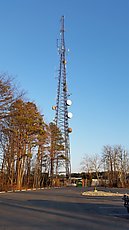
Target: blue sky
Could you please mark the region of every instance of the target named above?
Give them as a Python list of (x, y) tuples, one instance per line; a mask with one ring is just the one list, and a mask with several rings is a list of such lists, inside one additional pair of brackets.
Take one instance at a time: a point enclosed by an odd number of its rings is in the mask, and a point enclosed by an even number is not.
[(54, 117), (54, 112), (50, 109), (55, 103), (57, 83), (56, 77), (58, 68), (59, 58), (56, 45), (56, 41), (59, 36), (60, 22), (61, 15), (65, 15), (65, 25), (66, 31), (65, 35), (66, 47), (70, 50), (67, 54), (67, 74), (68, 86), (72, 101), (71, 111), (74, 117), (69, 121), (73, 131), (70, 137), (71, 145), (71, 153), (72, 171), (80, 171), (80, 162), (85, 154), (92, 154), (96, 153), (101, 154), (104, 145), (109, 144), (111, 145), (120, 144), (129, 150), (129, 0), (46, 0), (0, 0), (0, 72), (5, 72), (15, 77), (15, 81), (19, 84), (20, 88), (26, 90), (28, 99), (34, 101), (38, 106), (41, 112), (44, 114), (46, 122), (52, 121)]

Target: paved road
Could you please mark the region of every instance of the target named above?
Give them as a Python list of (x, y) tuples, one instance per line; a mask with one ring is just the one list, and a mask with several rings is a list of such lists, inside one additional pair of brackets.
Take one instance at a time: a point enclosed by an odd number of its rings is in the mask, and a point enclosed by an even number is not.
[[(46, 230), (108, 230), (129, 230), (129, 215), (123, 205), (121, 197), (90, 197), (82, 196), (81, 192), (86, 190), (86, 188), (72, 188), (68, 188), (52, 189), (23, 192), (19, 192), (11, 193), (0, 194), (0, 230), (37, 230), (41, 229)], [(125, 192), (123, 189), (119, 192)]]

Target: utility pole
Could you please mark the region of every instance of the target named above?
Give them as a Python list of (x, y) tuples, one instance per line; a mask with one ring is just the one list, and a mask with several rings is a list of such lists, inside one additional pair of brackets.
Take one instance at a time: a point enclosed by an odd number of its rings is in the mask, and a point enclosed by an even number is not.
[[(69, 120), (72, 116), (72, 112), (68, 112), (68, 108), (72, 103), (70, 99), (68, 99), (69, 97), (67, 84), (66, 73), (66, 56), (65, 39), (64, 35), (65, 31), (64, 24), (64, 16), (62, 16), (61, 19), (60, 37), (59, 46), (58, 44), (59, 60), (59, 65), (58, 78), (57, 91), (56, 106), (51, 107), (55, 110), (55, 123), (57, 127), (58, 127), (62, 134), (63, 140), (63, 144), (64, 148), (62, 152), (61, 150), (61, 154), (63, 155), (63, 158), (57, 158), (56, 165), (56, 174), (58, 174), (63, 173), (68, 181), (69, 178), (70, 180), (71, 175), (71, 171), (70, 152), (70, 146), (69, 133), (73, 132), (71, 128), (69, 128)], [(61, 162), (63, 166), (60, 168), (59, 166)], [(60, 173), (61, 168), (62, 170)]]

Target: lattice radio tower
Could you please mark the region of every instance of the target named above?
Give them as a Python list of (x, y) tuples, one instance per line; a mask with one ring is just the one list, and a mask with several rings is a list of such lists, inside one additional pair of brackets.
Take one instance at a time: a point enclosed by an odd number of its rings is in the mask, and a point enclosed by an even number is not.
[[(57, 92), (56, 106), (52, 106), (55, 111), (55, 122), (57, 126), (60, 130), (62, 134), (63, 138), (64, 151), (63, 149), (64, 160), (63, 158), (62, 160), (64, 165), (62, 169), (62, 173), (64, 173), (67, 179), (70, 178), (71, 172), (70, 152), (70, 146), (69, 133), (73, 132), (71, 128), (69, 128), (69, 124), (68, 120), (72, 117), (72, 113), (70, 112), (68, 112), (68, 108), (71, 104), (72, 103), (70, 99), (68, 99), (69, 97), (67, 85), (66, 74), (66, 51), (65, 44), (64, 31), (65, 33), (64, 24), (64, 15), (63, 17), (62, 15), (61, 20), (60, 39), (58, 47), (59, 55), (60, 58), (59, 65), (58, 79)], [(60, 173), (59, 170), (58, 168), (58, 173)], [(58, 165), (58, 160), (57, 163)]]

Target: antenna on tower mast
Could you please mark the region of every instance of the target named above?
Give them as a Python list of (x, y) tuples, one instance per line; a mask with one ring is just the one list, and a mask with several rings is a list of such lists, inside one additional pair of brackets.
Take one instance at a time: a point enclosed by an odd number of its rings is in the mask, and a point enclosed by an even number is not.
[[(68, 107), (70, 107), (72, 103), (70, 99), (68, 99), (69, 97), (67, 86), (66, 67), (66, 56), (65, 39), (64, 35), (65, 31), (64, 24), (64, 16), (61, 17), (60, 37), (58, 46), (59, 56), (59, 65), (58, 78), (57, 91), (56, 106), (53, 106), (52, 109), (55, 110), (55, 123), (61, 132), (63, 140), (63, 144), (64, 148), (61, 151), (63, 158), (57, 159), (56, 164), (56, 174), (58, 174), (62, 173), (65, 175), (66, 179), (70, 179), (71, 175), (71, 171), (70, 152), (70, 146), (69, 133), (71, 133), (73, 129), (69, 127), (69, 120), (72, 116), (72, 112), (68, 112)], [(60, 173), (60, 162), (62, 163), (61, 170), (62, 170)]]

